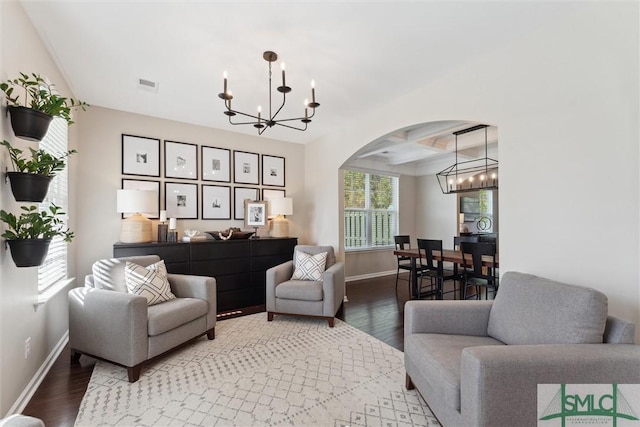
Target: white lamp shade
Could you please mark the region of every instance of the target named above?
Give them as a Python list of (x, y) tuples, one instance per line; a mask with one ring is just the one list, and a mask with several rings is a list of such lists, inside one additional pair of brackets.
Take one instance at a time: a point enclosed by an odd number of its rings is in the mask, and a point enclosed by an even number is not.
[(117, 191), (117, 213), (142, 213), (152, 215), (157, 214), (158, 204), (158, 194), (156, 191), (146, 190), (122, 189)]
[(293, 205), (292, 198), (284, 197), (279, 197), (277, 198), (272, 198), (268, 199), (270, 208), (270, 215), (293, 215)]

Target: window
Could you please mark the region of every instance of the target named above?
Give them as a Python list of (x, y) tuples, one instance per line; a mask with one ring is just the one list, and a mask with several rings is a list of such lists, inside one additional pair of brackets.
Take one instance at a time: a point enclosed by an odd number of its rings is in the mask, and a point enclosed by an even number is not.
[[(61, 236), (56, 236), (51, 241), (45, 261), (38, 269), (38, 291), (42, 293), (56, 283), (67, 278), (67, 244)], [(50, 154), (58, 155), (68, 151), (68, 125), (64, 119), (55, 116), (47, 133), (38, 146)], [(40, 205), (40, 210), (47, 209), (52, 203), (61, 208), (64, 212), (68, 212), (68, 166), (58, 172), (50, 184), (47, 196)], [(67, 219), (63, 218), (66, 226)]]
[(394, 242), (393, 236), (397, 234), (398, 224), (398, 177), (373, 174), (358, 171), (348, 170), (344, 174), (344, 223), (345, 249), (349, 250), (393, 246)]

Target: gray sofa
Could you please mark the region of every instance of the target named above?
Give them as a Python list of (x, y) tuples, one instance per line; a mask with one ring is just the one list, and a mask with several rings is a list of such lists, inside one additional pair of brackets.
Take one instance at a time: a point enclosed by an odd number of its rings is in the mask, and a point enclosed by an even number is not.
[(607, 297), (594, 289), (565, 284), (528, 274), (507, 271), (502, 277), (500, 289), (494, 301), (408, 301), (405, 307), (405, 325), (404, 348), (408, 390), (416, 387), (444, 426), (533, 426), (537, 424), (537, 384), (640, 383), (640, 346), (634, 345), (635, 325), (607, 315)]
[(214, 340), (217, 309), (216, 282), (212, 277), (172, 274), (167, 275), (175, 299), (148, 306), (146, 297), (127, 293), (124, 278), (125, 261), (130, 261), (145, 267), (161, 259), (155, 255), (100, 260), (93, 265), (93, 273), (85, 278), (85, 287), (69, 290), (69, 340), (72, 362), (77, 362), (82, 353), (126, 367), (130, 383), (137, 381), (140, 375), (142, 363), (198, 336), (205, 334)]

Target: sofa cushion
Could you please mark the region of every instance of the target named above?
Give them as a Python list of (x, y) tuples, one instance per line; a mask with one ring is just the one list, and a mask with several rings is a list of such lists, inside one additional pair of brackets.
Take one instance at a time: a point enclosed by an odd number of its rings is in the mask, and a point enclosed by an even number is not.
[[(295, 245), (295, 251), (298, 251), (313, 255), (325, 252), (327, 253), (327, 257), (325, 267), (327, 269), (336, 263), (336, 259), (333, 247), (331, 246), (325, 246), (303, 245)], [(294, 256), (294, 267), (296, 263)]]
[(194, 298), (178, 298), (168, 301), (148, 307), (148, 336), (154, 336), (159, 335), (196, 319), (207, 314), (208, 309), (208, 305), (205, 300)]
[(323, 283), (318, 281), (298, 280), (291, 280), (280, 283), (276, 286), (275, 291), (276, 298), (297, 300), (310, 301), (323, 301)]
[(490, 337), (438, 334), (411, 334), (405, 337), (405, 358), (410, 358), (423, 378), (428, 378), (430, 383), (436, 384), (448, 406), (460, 412), (460, 376), (462, 356), (462, 349), (469, 347), (500, 345), (504, 343)]
[(127, 292), (125, 283), (124, 272), (126, 261), (129, 261), (139, 265), (146, 266), (155, 263), (161, 259), (156, 255), (147, 255), (143, 256), (135, 256), (123, 258), (114, 258), (98, 260), (92, 265), (93, 281), (94, 288), (100, 289)]
[(125, 282), (128, 292), (132, 294), (143, 296), (147, 299), (148, 305), (153, 305), (177, 298), (171, 291), (170, 285), (168, 280), (166, 267), (162, 259), (154, 264), (144, 267), (131, 262), (127, 261), (125, 267)]
[(325, 268), (327, 257), (327, 252), (323, 252), (316, 254), (310, 254), (297, 250), (296, 250), (294, 255), (295, 261), (295, 267), (291, 280), (303, 280), (318, 281), (322, 280), (322, 275), (325, 270)]
[(503, 275), (489, 318), (488, 335), (507, 344), (569, 344), (602, 343), (607, 315), (607, 297), (599, 291), (584, 287), (566, 284), (532, 275), (515, 272), (508, 272)]

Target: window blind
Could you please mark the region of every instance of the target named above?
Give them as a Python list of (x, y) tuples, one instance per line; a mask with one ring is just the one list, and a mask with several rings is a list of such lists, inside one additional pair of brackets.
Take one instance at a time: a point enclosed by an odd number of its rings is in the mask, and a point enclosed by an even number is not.
[[(67, 278), (67, 244), (62, 237), (56, 236), (51, 241), (46, 259), (38, 270), (38, 289), (40, 294), (56, 283)], [(40, 143), (39, 148), (53, 155), (58, 156), (68, 151), (68, 124), (63, 118), (55, 117), (51, 123), (48, 132)], [(39, 207), (41, 211), (49, 208), (50, 204), (54, 204), (66, 212), (68, 208), (68, 166), (58, 173), (51, 182), (47, 195)], [(63, 220), (66, 227), (68, 217), (66, 214)]]

